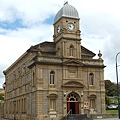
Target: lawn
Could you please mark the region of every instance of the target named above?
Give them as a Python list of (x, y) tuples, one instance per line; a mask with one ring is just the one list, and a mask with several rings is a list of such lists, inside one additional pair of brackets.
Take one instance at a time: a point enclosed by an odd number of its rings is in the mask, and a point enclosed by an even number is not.
[(114, 109), (111, 108), (106, 110), (106, 113), (109, 114), (118, 114), (118, 112), (117, 108), (115, 109), (114, 107), (117, 106), (118, 106), (118, 101), (117, 97), (113, 96), (115, 97), (110, 97), (109, 95), (110, 105), (106, 107), (108, 108), (109, 107), (115, 106), (112, 108)]
[(106, 113), (111, 114), (117, 114), (118, 112), (118, 110), (106, 110)]

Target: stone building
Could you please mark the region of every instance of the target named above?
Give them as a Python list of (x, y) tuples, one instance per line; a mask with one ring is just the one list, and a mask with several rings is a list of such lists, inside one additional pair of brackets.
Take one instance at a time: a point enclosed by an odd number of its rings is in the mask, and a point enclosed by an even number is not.
[(102, 55), (99, 50), (98, 59), (93, 59), (96, 54), (81, 45), (81, 41), (80, 20), (78, 12), (74, 7), (70, 5), (66, 2), (62, 8), (58, 11), (54, 19), (54, 29), (53, 42), (43, 42), (39, 44), (32, 46), (20, 57), (9, 67), (4, 71), (6, 88), (5, 86), (5, 109), (4, 118), (11, 118), (15, 117), (19, 120), (59, 120), (68, 113), (73, 114), (101, 114), (105, 113), (105, 101), (104, 66), (103, 60), (101, 57)]

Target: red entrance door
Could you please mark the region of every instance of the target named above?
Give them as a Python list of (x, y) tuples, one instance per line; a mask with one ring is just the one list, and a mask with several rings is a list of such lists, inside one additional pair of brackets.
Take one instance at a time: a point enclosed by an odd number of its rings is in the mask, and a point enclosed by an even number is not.
[(79, 114), (79, 103), (77, 102), (67, 102), (67, 113), (70, 114)]
[(67, 102), (67, 113), (70, 114), (69, 111), (70, 113), (70, 102)]
[(69, 114), (73, 113), (71, 114), (79, 114), (79, 101), (78, 103), (79, 99), (79, 95), (78, 95), (74, 92), (70, 93), (67, 97), (67, 113)]
[(79, 103), (77, 102), (75, 102), (75, 114), (79, 114)]

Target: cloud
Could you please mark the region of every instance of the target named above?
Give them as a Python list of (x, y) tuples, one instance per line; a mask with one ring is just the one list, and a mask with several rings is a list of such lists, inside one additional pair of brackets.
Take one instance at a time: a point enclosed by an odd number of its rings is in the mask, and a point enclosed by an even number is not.
[[(54, 5), (57, 3), (55, 0), (46, 1), (36, 0), (30, 0), (32, 1), (26, 0), (10, 0), (12, 1), (6, 0), (7, 1), (1, 0), (0, 3), (0, 12), (1, 10), (0, 19), (2, 21), (7, 21), (12, 22), (16, 20), (17, 19), (21, 19), (24, 23), (26, 25), (30, 25), (34, 23), (42, 22), (48, 18), (52, 15), (54, 15), (58, 9), (58, 5)], [(55, 7), (52, 7), (53, 6)]]
[[(80, 12), (81, 22), (82, 40), (82, 44), (86, 46), (91, 50), (96, 53), (97, 53), (100, 48), (101, 51), (103, 56), (104, 62), (107, 67), (105, 69), (105, 79), (109, 79), (112, 81), (116, 82), (116, 78), (115, 59), (116, 55), (120, 50), (120, 42), (119, 44), (120, 38), (120, 33), (119, 35), (120, 27), (119, 29), (120, 21), (120, 14), (118, 14), (119, 9), (120, 10), (119, 6), (119, 2), (118, 0), (114, 1), (113, 0), (109, 1), (97, 0), (99, 1), (90, 0), (92, 1), (83, 0), (85, 1), (79, 2), (82, 4), (77, 4), (77, 8), (78, 8)], [(119, 55), (118, 58), (118, 63), (120, 63), (119, 60)], [(81, 6), (81, 11), (80, 9)]]

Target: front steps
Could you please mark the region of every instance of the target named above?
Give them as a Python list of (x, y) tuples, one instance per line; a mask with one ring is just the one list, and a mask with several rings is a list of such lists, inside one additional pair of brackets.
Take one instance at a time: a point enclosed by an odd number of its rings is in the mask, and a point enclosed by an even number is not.
[(86, 114), (82, 115), (78, 114), (70, 114), (66, 116), (61, 119), (62, 120), (90, 120), (92, 119), (88, 118)]

